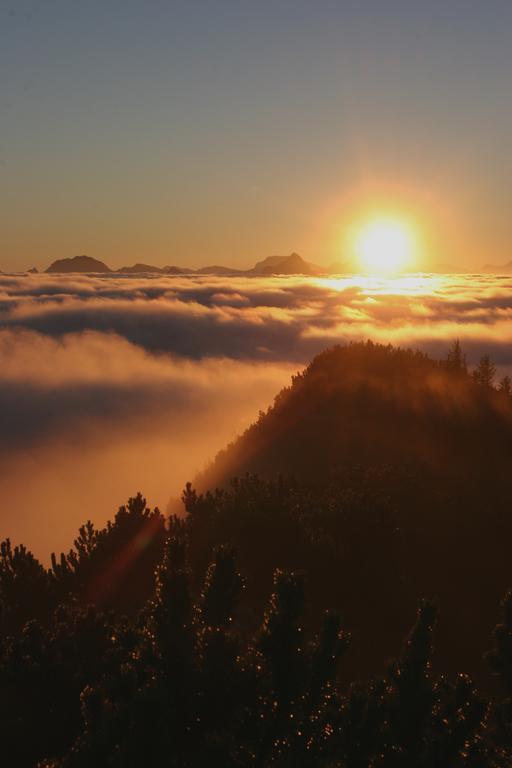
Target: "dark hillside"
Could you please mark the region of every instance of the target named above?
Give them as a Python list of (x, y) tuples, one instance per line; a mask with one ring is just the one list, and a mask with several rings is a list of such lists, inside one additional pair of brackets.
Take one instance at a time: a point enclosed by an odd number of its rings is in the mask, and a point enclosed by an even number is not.
[[(222, 452), (196, 485), (202, 488), (228, 485), (229, 478), (250, 473), (265, 478), (289, 477), (293, 500), (272, 504), (272, 514), (248, 514), (239, 486), (227, 492), (232, 501), (217, 503), (208, 530), (195, 538), (198, 553), (202, 542), (209, 544), (199, 558), (206, 558), (208, 546), (231, 540), (240, 551), (242, 566), (258, 575), (257, 584), (267, 583), (273, 568), (282, 565), (304, 569), (314, 587), (313, 605), (340, 608), (358, 639), (355, 663), (382, 662), (403, 631), (420, 595), (436, 601), (444, 618), (438, 644), (438, 660), (443, 668), (463, 668), (477, 674), (482, 669), (480, 647), (492, 624), (500, 596), (512, 582), (510, 557), (511, 513), (512, 402), (510, 395), (478, 382), (466, 372), (462, 361), (437, 362), (420, 353), (366, 343), (323, 352), (277, 396), (274, 404), (241, 438)], [(458, 631), (463, 626), (468, 641), (461, 647)], [(378, 645), (371, 631), (371, 622), (378, 626)]]
[(269, 410), (236, 441), (218, 455), (213, 464), (197, 481), (201, 487), (212, 487), (249, 472), (265, 477), (274, 477), (279, 473), (296, 477), (309, 486), (319, 485), (354, 466), (372, 467), (385, 465), (414, 466), (440, 481), (475, 480), (474, 470), (508, 474), (508, 457), (512, 448), (512, 400), (489, 387), (477, 386), (470, 376), (417, 352), (368, 343), (330, 349), (317, 356), (303, 372), (294, 377), (291, 387), (282, 390)]

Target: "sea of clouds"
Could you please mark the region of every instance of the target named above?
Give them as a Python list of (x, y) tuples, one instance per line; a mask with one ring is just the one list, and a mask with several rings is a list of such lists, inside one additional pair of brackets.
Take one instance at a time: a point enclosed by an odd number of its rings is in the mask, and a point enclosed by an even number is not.
[(366, 338), (417, 347), (441, 357), (454, 337), (460, 339), (471, 364), (488, 351), (503, 373), (512, 371), (512, 277), (469, 275), (443, 276), (408, 276), (393, 280), (364, 277), (322, 279), (295, 277), (254, 278), (54, 275), (1, 275), (0, 280), (0, 491), (1, 495), (0, 536), (23, 542), (44, 558), (49, 551), (69, 547), (79, 524), (90, 518), (101, 525), (127, 497), (142, 489), (151, 503), (163, 507), (225, 444), (243, 430), (314, 354), (333, 344)]

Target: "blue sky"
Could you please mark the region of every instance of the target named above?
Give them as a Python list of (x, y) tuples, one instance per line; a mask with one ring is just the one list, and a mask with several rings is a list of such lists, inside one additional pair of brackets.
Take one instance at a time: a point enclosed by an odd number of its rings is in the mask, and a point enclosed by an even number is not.
[(508, 97), (512, 64), (512, 4), (506, 0), (449, 0), (435, 3), (415, 0), (304, 1), (298, 0), (151, 2), (121, 0), (0, 0), (0, 269), (44, 266), (53, 259), (85, 252), (116, 266), (139, 260), (159, 264), (251, 263), (270, 254), (297, 250), (305, 257), (327, 263), (345, 254), (344, 233), (351, 221), (384, 206), (420, 221), (431, 260), (474, 264), (511, 258), (512, 226), (507, 204), (512, 192), (510, 149), (512, 103)]

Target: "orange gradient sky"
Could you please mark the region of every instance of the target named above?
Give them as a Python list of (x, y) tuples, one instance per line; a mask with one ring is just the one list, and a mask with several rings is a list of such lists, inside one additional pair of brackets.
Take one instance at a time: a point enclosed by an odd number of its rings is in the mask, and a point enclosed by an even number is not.
[(18, 0), (0, 4), (0, 86), (2, 93), (2, 127), (0, 139), (0, 270), (43, 268), (55, 259), (86, 253), (117, 267), (138, 261), (160, 265), (198, 266), (219, 263), (246, 268), (265, 256), (298, 251), (304, 258), (324, 264), (348, 257), (347, 244), (353, 223), (382, 210), (412, 221), (420, 234), (424, 269), (444, 263), (477, 269), (485, 262), (503, 263), (511, 257), (512, 226), (508, 205), (512, 192), (510, 148), (512, 109), (507, 96), (512, 59), (512, 5), (502, 0), (455, 0), (436, 4), (406, 0), (285, 1), (144, 3), (137, 0), (99, 2)]

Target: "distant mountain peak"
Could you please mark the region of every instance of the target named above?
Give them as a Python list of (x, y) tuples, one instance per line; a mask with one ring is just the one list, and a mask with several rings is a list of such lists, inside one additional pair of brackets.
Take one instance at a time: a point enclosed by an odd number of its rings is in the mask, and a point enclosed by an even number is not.
[(90, 272), (105, 273), (110, 273), (112, 270), (104, 263), (86, 255), (75, 256), (75, 257), (56, 260), (46, 269), (46, 273), (86, 273)]
[(256, 263), (253, 268), (253, 271), (260, 271), (269, 267), (273, 267), (278, 265), (288, 258), (287, 256), (283, 256), (273, 255), (266, 258)]
[(512, 260), (511, 260), (501, 265), (485, 264), (481, 270), (483, 273), (500, 274), (507, 274), (512, 273)]
[(304, 260), (297, 252), (293, 252), (287, 256), (271, 256), (256, 264), (250, 272), (263, 275), (281, 275), (292, 274), (313, 275), (322, 273), (322, 268)]

